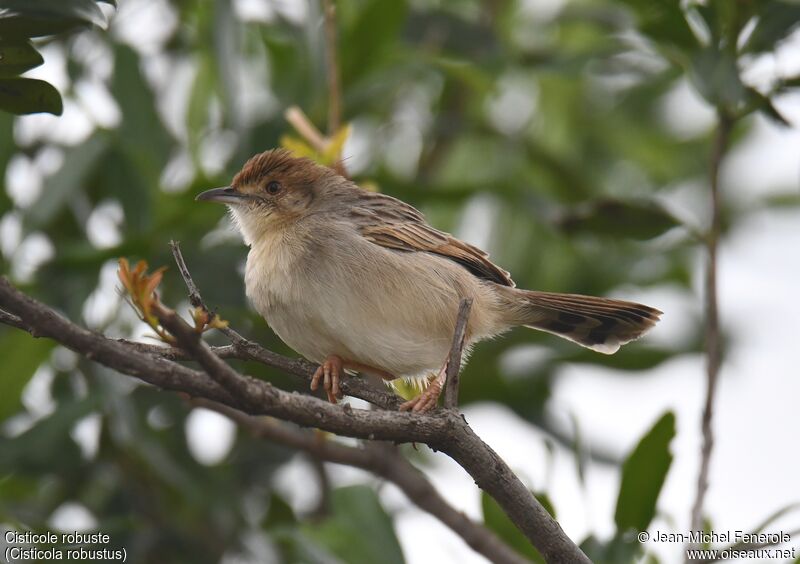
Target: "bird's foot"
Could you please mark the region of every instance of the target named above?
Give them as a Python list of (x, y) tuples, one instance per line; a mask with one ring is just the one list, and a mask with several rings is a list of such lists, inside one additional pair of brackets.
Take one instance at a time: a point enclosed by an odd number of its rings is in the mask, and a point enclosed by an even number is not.
[(310, 389), (315, 392), (319, 387), (321, 380), (328, 399), (332, 403), (337, 403), (337, 398), (341, 398), (341, 391), (340, 386), (341, 376), (344, 371), (344, 361), (338, 355), (329, 355), (316, 370), (312, 377)]
[(446, 374), (449, 358), (441, 368), (435, 378), (431, 381), (426, 389), (416, 397), (400, 405), (399, 411), (410, 411), (418, 413), (425, 413), (435, 408), (445, 383), (446, 379)]
[(337, 398), (341, 398), (342, 394), (340, 386), (341, 378), (345, 374), (345, 370), (349, 370), (376, 375), (385, 380), (393, 380), (394, 376), (383, 370), (357, 362), (343, 359), (337, 355), (329, 355), (317, 369), (312, 377), (310, 387), (312, 391), (316, 391), (319, 387), (321, 381), (328, 398), (331, 403), (337, 403)]

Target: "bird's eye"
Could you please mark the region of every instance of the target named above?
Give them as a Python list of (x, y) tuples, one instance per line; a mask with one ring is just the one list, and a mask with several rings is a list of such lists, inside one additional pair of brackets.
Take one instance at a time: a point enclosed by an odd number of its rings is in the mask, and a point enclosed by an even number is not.
[(282, 188), (281, 184), (276, 181), (272, 181), (267, 184), (266, 189), (266, 190), (269, 194), (274, 195), (280, 192)]

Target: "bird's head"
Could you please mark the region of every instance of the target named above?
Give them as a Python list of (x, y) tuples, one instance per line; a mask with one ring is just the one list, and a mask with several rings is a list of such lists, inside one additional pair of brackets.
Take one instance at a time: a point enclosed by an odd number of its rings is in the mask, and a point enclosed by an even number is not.
[(316, 163), (309, 159), (293, 157), (290, 152), (283, 149), (274, 149), (253, 156), (234, 177), (230, 186), (208, 190), (198, 195), (195, 200), (216, 202), (226, 204), (243, 235), (246, 243), (251, 244), (263, 234), (294, 223), (316, 210), (320, 209), (331, 186), (346, 181), (331, 169)]

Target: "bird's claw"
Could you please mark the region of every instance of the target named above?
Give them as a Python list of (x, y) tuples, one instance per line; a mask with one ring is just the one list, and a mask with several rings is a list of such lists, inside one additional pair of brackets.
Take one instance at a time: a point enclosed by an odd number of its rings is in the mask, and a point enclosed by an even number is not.
[(341, 358), (335, 355), (329, 355), (316, 370), (312, 377), (310, 387), (313, 392), (318, 389), (321, 381), (329, 401), (334, 404), (337, 404), (337, 398), (342, 398), (340, 383), (343, 370), (343, 362)]
[(435, 377), (430, 382), (427, 388), (415, 398), (405, 402), (399, 406), (399, 411), (411, 411), (417, 413), (424, 413), (430, 411), (436, 407), (440, 395), (446, 380), (446, 373), (449, 362), (448, 358), (444, 363)]
[(438, 380), (434, 380), (423, 392), (416, 397), (410, 400), (405, 402), (399, 406), (399, 411), (409, 411), (417, 413), (424, 413), (430, 411), (435, 408), (442, 390), (442, 386)]

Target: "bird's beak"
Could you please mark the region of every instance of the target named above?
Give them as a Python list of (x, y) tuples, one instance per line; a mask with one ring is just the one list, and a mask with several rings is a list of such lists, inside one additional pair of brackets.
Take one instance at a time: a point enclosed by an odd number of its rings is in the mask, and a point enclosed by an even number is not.
[(227, 204), (238, 204), (249, 198), (248, 194), (243, 194), (230, 187), (223, 187), (219, 188), (216, 188), (205, 191), (196, 196), (196, 201), (209, 201)]

